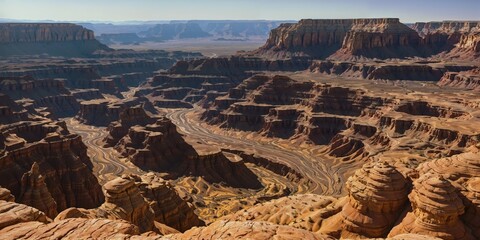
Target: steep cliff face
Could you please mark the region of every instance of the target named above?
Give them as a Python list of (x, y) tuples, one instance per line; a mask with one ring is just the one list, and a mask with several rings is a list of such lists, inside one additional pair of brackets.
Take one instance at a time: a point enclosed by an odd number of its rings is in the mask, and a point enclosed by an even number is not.
[(205, 223), (201, 220), (199, 218), (194, 211), (195, 207), (190, 203), (182, 199), (173, 186), (173, 185), (157, 176), (153, 173), (149, 173), (139, 177), (135, 176), (130, 177), (134, 179), (136, 184), (139, 188), (142, 195), (150, 205), (155, 214), (155, 221), (164, 224), (177, 230), (183, 232), (195, 226), (203, 226)]
[(340, 53), (357, 56), (363, 56), (369, 58), (401, 58), (417, 54), (415, 47), (420, 43), (420, 38), (416, 32), (400, 22), (399, 19), (357, 19), (353, 21), (353, 25), (343, 41)]
[(436, 22), (416, 23), (412, 28), (418, 32), (423, 37), (421, 46), (435, 48), (439, 52), (446, 51), (445, 57), (460, 59), (476, 59), (480, 57), (479, 48), (480, 36), (479, 38), (480, 30), (480, 21), (444, 21), (442, 22)]
[(24, 108), (30, 110), (29, 114), (37, 114), (54, 118), (71, 116), (75, 115), (79, 108), (79, 105), (75, 98), (71, 95), (70, 91), (65, 88), (65, 84), (63, 80), (55, 79), (37, 79), (27, 76), (21, 77), (0, 77), (0, 92), (7, 94), (13, 100), (20, 100)]
[(32, 166), (31, 170), (27, 172), (22, 176), (21, 193), (19, 198), (19, 202), (36, 208), (45, 213), (48, 217), (53, 218), (57, 215), (57, 206), (55, 201), (49, 191), (45, 183), (44, 178), (40, 173), (39, 165), (35, 162)]
[(308, 55), (319, 57), (325, 57), (330, 55), (340, 48), (346, 35), (351, 28), (354, 20), (350, 19), (338, 19), (320, 20), (304, 19), (295, 24), (281, 24), (279, 27), (272, 30), (268, 39), (265, 45), (259, 49), (258, 53), (266, 53), (270, 51), (272, 55), (280, 56), (297, 55), (297, 56)]
[(0, 37), (0, 42), (4, 43), (11, 42), (31, 42), (54, 41), (74, 41), (93, 40), (95, 39), (93, 31), (86, 29), (79, 25), (64, 23), (5, 23), (0, 25), (1, 32)]
[(462, 89), (474, 90), (476, 91), (480, 90), (480, 69), (474, 69), (474, 70), (458, 72), (446, 72), (437, 84), (440, 86), (444, 86)]
[(295, 24), (282, 24), (277, 28), (272, 30), (266, 44), (260, 48), (249, 53), (254, 55), (259, 54), (279, 58), (287, 58), (297, 56), (319, 58), (343, 59), (402, 58), (415, 56), (426, 57), (446, 52), (448, 58), (478, 58), (478, 22), (443, 22), (417, 23), (411, 28), (403, 24), (397, 18), (383, 18), (373, 19), (304, 19)]
[(25, 122), (3, 126), (1, 133), (5, 146), (1, 151), (0, 163), (1, 167), (0, 184), (11, 191), (19, 201), (31, 204), (44, 210), (52, 217), (58, 212), (68, 207), (76, 206), (89, 208), (99, 206), (103, 200), (103, 195), (97, 180), (91, 171), (92, 165), (86, 153), (86, 147), (83, 143), (80, 136), (69, 133), (63, 123), (39, 122)]
[(416, 53), (413, 48), (420, 43), (420, 38), (416, 32), (400, 22), (399, 19), (391, 18), (384, 19), (327, 19), (323, 20), (317, 19), (304, 19), (295, 24), (282, 24), (277, 28), (272, 30), (268, 40), (264, 46), (253, 52), (257, 54), (265, 54), (277, 57), (306, 56), (317, 58), (325, 58), (334, 55), (337, 59), (347, 56), (362, 56), (372, 58), (402, 57)]
[(143, 97), (135, 97), (124, 100), (115, 100), (99, 99), (84, 101), (80, 103), (80, 109), (76, 117), (78, 119), (82, 122), (88, 124), (102, 126), (107, 126), (111, 123), (118, 120), (124, 111), (131, 111), (127, 109), (133, 108), (140, 108), (148, 110), (151, 112), (156, 113), (155, 109), (150, 101)]
[(93, 31), (86, 29), (79, 25), (64, 23), (2, 23), (0, 26), (0, 52), (2, 56), (15, 55), (28, 55), (47, 54), (55, 56), (87, 56), (98, 50), (110, 50), (109, 48), (95, 40)]

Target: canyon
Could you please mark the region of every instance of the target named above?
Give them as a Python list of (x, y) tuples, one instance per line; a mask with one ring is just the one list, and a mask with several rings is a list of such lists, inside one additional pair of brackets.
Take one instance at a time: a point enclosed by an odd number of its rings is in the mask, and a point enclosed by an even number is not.
[(138, 33), (165, 40), (196, 36), (246, 37), (260, 34), (275, 25), (264, 45), (253, 51), (243, 51), (231, 56), (207, 57), (197, 52), (180, 51), (112, 49), (98, 42), (93, 31), (79, 25), (63, 23), (2, 23), (0, 37), (0, 234), (4, 239), (204, 239), (208, 238), (239, 239), (480, 239), (480, 106), (479, 21), (422, 22), (406, 25), (396, 18), (376, 19), (304, 19), (296, 23), (261, 22), (254, 28), (245, 23), (236, 25), (227, 21), (193, 21), (157, 25), (149, 30), (137, 28)]

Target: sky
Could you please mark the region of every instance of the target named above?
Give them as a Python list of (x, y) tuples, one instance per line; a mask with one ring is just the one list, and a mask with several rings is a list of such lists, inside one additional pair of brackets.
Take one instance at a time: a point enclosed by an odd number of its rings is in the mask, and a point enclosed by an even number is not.
[(197, 19), (212, 20), (227, 19), (238, 20), (242, 19), (291, 20), (297, 20), (305, 18), (351, 18), (398, 17), (405, 23), (420, 21), (459, 20), (480, 20), (480, 0), (235, 0), (99, 0), (0, 0), (0, 18), (31, 20), (80, 21), (125, 21), (138, 20), (142, 21), (155, 20), (188, 20)]

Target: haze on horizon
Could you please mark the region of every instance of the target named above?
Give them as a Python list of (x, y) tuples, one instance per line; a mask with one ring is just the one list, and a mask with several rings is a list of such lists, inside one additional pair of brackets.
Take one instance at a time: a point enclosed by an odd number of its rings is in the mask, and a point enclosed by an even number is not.
[(391, 17), (400, 18), (402, 22), (453, 20), (480, 20), (480, 0), (404, 0), (400, 1), (378, 0), (299, 0), (295, 1), (287, 0), (186, 0), (169, 1), (165, 0), (119, 0), (115, 1), (107, 0), (84, 0), (80, 1), (68, 0), (59, 1), (51, 0), (0, 0), (0, 18), (9, 19), (27, 20), (82, 21), (131, 21), (135, 20), (142, 21), (165, 20), (222, 20), (226, 19), (237, 20), (252, 20), (257, 19), (280, 20), (298, 20), (304, 18), (358, 18)]

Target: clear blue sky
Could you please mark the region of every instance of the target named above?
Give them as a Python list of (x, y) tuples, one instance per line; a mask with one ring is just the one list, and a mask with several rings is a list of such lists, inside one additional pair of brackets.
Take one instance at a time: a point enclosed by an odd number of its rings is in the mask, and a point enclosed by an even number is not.
[(0, 0), (0, 18), (39, 20), (82, 21), (92, 21), (161, 20), (214, 19), (259, 19), (296, 20), (304, 18), (352, 18), (375, 17), (399, 17), (402, 22), (445, 20), (480, 20), (480, 0), (235, 0), (108, 0)]

